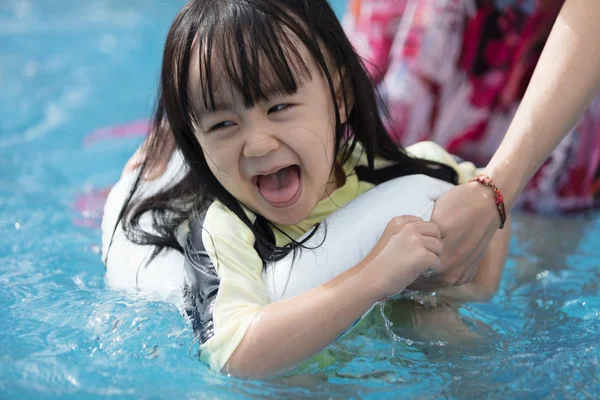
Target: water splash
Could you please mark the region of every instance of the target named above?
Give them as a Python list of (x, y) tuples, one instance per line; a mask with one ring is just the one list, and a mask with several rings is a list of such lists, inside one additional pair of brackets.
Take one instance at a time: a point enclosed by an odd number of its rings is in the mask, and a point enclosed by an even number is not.
[(396, 343), (405, 343), (410, 346), (416, 343), (419, 344), (423, 344), (423, 343), (404, 338), (400, 336), (393, 332), (392, 328), (394, 323), (386, 316), (385, 311), (385, 305), (387, 304), (387, 300), (383, 300), (379, 302), (379, 308), (381, 316), (384, 322), (385, 327), (390, 339)]

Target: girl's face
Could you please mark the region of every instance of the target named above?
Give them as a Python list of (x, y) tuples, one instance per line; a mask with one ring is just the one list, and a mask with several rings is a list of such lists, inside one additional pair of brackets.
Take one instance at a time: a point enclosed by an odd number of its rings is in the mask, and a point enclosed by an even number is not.
[[(193, 106), (198, 117), (197, 136), (211, 171), (224, 188), (248, 208), (274, 223), (287, 225), (297, 223), (308, 217), (318, 202), (339, 186), (333, 166), (334, 161), (335, 119), (333, 100), (326, 80), (317, 64), (305, 47), (298, 50), (310, 71), (311, 78), (305, 78), (296, 93), (290, 95), (273, 93), (267, 101), (260, 101), (250, 109), (245, 107), (241, 94), (232, 90), (230, 85), (218, 76), (214, 76), (216, 110), (210, 110), (205, 107), (199, 86), (198, 52), (193, 50), (190, 72), (190, 87)], [(343, 123), (343, 110), (340, 110)]]

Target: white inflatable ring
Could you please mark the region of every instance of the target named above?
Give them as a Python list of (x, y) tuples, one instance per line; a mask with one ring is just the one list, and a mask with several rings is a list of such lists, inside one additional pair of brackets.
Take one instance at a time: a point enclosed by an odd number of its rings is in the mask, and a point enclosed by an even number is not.
[[(422, 175), (412, 175), (391, 180), (377, 186), (336, 211), (325, 220), (311, 239), (306, 243), (306, 247), (315, 249), (301, 249), (294, 259), (292, 254), (274, 264), (269, 264), (262, 275), (271, 302), (289, 298), (323, 284), (360, 262), (375, 245), (388, 222), (395, 216), (412, 215), (429, 220), (433, 211), (435, 200), (452, 187), (449, 183)], [(121, 207), (127, 199), (134, 180), (134, 174), (125, 177), (113, 187), (106, 202), (102, 224), (103, 260), (107, 266), (106, 277), (108, 284), (113, 288), (136, 291), (157, 296), (180, 304), (184, 278), (184, 255), (176, 251), (167, 250), (153, 260), (149, 265), (145, 265), (152, 252), (152, 247), (134, 244), (126, 238), (119, 223), (113, 235)], [(146, 185), (146, 195), (153, 193), (180, 179), (183, 173), (180, 157), (174, 157), (165, 173), (161, 178)], [(183, 246), (188, 233), (184, 228), (177, 237)], [(146, 230), (151, 228), (150, 218), (142, 218), (141, 224)], [(112, 237), (112, 243), (107, 257), (107, 251)]]

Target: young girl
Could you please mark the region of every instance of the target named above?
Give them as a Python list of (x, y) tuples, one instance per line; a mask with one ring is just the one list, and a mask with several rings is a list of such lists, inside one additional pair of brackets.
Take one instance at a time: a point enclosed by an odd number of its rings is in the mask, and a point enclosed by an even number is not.
[[(136, 285), (142, 273), (155, 267), (172, 269), (176, 276), (163, 284), (176, 286), (183, 278), (186, 308), (201, 343), (201, 356), (213, 369), (240, 376), (259, 376), (285, 369), (319, 352), (348, 329), (379, 300), (396, 295), (424, 273), (439, 270), (439, 257), (443, 250), (438, 226), (414, 216), (398, 216), (390, 219), (378, 240), (362, 259), (328, 282), (281, 301), (270, 301), (262, 274), (265, 268), (294, 253), (312, 249), (307, 242), (326, 217), (376, 186), (401, 176), (422, 174), (428, 185), (465, 182), (465, 176), (452, 157), (429, 145), (419, 151), (449, 164), (412, 157), (389, 138), (380, 118), (376, 93), (362, 63), (354, 51), (326, 0), (191, 0), (177, 16), (169, 32), (164, 51), (160, 90), (153, 129), (142, 148), (139, 173), (126, 176), (124, 187), (133, 186), (115, 226), (108, 216), (104, 222), (105, 239), (104, 254), (109, 280), (120, 273), (115, 267), (125, 255), (138, 268), (132, 279)], [(505, 257), (507, 230), (502, 230), (484, 258), (478, 295), (495, 289)], [(121, 253), (125, 239), (138, 245), (132, 253)], [(140, 268), (145, 245), (153, 252)]]

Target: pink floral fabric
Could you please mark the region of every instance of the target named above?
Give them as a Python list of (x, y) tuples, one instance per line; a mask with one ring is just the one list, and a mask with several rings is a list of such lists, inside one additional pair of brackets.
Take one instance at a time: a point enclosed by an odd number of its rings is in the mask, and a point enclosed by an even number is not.
[[(485, 165), (500, 143), (524, 93), (563, 0), (353, 0), (343, 22), (348, 35), (360, 54), (366, 59), (369, 71), (376, 82), (389, 110), (389, 130), (396, 140), (406, 146), (422, 140), (433, 140), (450, 152), (480, 165)], [(523, 207), (539, 212), (574, 211), (600, 206), (600, 97), (591, 105), (582, 119), (563, 141), (527, 186), (521, 200)]]

